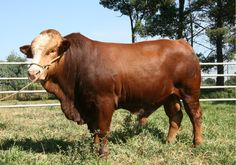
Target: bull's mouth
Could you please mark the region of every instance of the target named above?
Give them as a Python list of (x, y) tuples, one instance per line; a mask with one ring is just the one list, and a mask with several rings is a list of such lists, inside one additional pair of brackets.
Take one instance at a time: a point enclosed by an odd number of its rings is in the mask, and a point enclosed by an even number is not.
[(30, 81), (34, 81), (38, 76), (40, 73), (41, 72), (37, 72), (37, 73), (33, 75), (29, 73), (28, 74), (28, 78)]
[(42, 71), (37, 71), (36, 73), (32, 74), (28, 71), (28, 79), (31, 81), (37, 82), (40, 81), (44, 81), (46, 76), (45, 77), (45, 73), (40, 72)]

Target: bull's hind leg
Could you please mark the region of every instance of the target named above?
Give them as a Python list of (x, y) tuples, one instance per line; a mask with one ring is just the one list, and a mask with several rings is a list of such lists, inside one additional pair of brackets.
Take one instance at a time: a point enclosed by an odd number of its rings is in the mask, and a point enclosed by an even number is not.
[(193, 126), (193, 136), (194, 134), (193, 142), (194, 146), (198, 145), (202, 143), (202, 132), (201, 125), (202, 111), (200, 105), (198, 96), (194, 95), (185, 95), (183, 99), (184, 106), (187, 113), (190, 118), (191, 122)]
[(169, 143), (173, 142), (175, 139), (177, 134), (180, 127), (183, 116), (181, 109), (181, 104), (179, 99), (176, 95), (172, 95), (170, 96), (169, 96), (164, 105), (165, 112), (166, 114), (169, 118), (169, 131), (167, 137), (166, 142)]

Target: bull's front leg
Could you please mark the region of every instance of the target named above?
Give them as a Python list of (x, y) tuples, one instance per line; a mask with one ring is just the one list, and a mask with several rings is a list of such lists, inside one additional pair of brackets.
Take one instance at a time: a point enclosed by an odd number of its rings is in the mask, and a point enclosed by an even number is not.
[(113, 113), (115, 109), (115, 105), (113, 99), (108, 97), (99, 97), (97, 101), (96, 107), (97, 109), (97, 118), (98, 130), (95, 131), (94, 139), (94, 143), (99, 147), (98, 150), (99, 154), (101, 157), (105, 157), (109, 154), (108, 143), (108, 135), (110, 130), (110, 126), (112, 118)]
[(97, 125), (97, 122), (96, 124), (94, 123), (87, 123), (88, 127), (90, 131), (93, 135), (93, 137), (94, 147), (91, 148), (95, 148), (96, 152), (98, 153), (100, 157), (107, 157), (109, 153), (108, 145), (108, 141), (107, 137), (108, 139), (109, 130), (109, 126), (101, 126), (101, 124), (99, 124), (100, 126)]

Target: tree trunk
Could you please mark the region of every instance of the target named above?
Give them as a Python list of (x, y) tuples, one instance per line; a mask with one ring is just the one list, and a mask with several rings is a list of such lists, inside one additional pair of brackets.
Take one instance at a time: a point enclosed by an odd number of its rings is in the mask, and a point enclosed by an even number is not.
[(193, 22), (192, 9), (191, 2), (192, 4), (191, 0), (189, 0), (189, 4), (190, 16), (190, 41), (192, 48), (193, 46), (193, 42), (194, 37), (193, 34), (194, 36), (193, 32), (194, 34), (193, 29)]
[[(217, 62), (223, 62), (223, 50), (222, 52), (223, 46), (223, 34), (218, 34), (216, 38), (216, 48), (217, 58)], [(222, 4), (221, 0), (217, 0), (218, 13), (216, 21), (216, 28), (222, 28), (223, 26), (222, 15), (221, 10), (222, 12)], [(224, 77), (222, 76), (218, 76), (216, 79), (216, 85), (219, 86), (224, 86)], [(224, 74), (224, 66), (222, 65), (218, 65), (217, 68), (217, 74)]]
[(132, 14), (129, 15), (131, 27), (131, 35), (132, 43), (135, 43), (135, 39), (136, 41), (135, 36), (135, 31), (134, 26), (133, 19), (131, 15)]
[(184, 8), (185, 0), (179, 0), (179, 14), (178, 12), (179, 16), (178, 14), (179, 20), (177, 33), (177, 37), (178, 39), (183, 38), (184, 23)]

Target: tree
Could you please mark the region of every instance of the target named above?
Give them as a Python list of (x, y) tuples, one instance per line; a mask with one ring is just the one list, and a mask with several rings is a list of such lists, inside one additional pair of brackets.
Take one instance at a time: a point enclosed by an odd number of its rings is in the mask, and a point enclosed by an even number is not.
[[(207, 35), (209, 38), (211, 45), (217, 50), (208, 57), (212, 60), (208, 60), (208, 61), (215, 62), (231, 61), (234, 57), (235, 47), (235, 29), (234, 25), (235, 17), (235, 1), (233, 0), (207, 0), (202, 7), (202, 9), (206, 12), (202, 12), (200, 17), (208, 21), (209, 27), (207, 30)], [(222, 76), (218, 76), (216, 80), (216, 85), (221, 86), (225, 85), (224, 84), (224, 77)], [(217, 74), (224, 74), (224, 66), (218, 64), (217, 69)], [(199, 3), (203, 3), (203, 0), (199, 0)]]
[[(234, 76), (230, 76), (228, 80), (225, 81), (225, 84), (228, 85), (236, 85), (236, 77)], [(236, 73), (236, 72), (234, 73), (235, 75)]]
[(131, 29), (131, 34), (132, 42), (133, 44), (136, 40), (136, 36), (142, 32), (142, 22), (146, 15), (150, 15), (153, 11), (156, 12), (158, 7), (158, 1), (154, 0), (145, 1), (143, 0), (100, 0), (100, 4), (109, 9), (116, 11), (120, 11), (122, 15), (125, 15), (129, 17), (130, 21)]
[[(159, 10), (157, 10), (151, 14), (150, 14), (145, 17), (144, 26), (145, 36), (150, 36), (154, 37), (155, 36), (159, 36), (173, 38), (177, 38), (177, 32), (176, 27), (178, 26), (177, 15), (177, 10), (176, 5), (174, 1), (168, 1), (168, 3), (164, 1), (161, 4), (160, 2)], [(182, 31), (178, 30), (179, 35), (181, 33), (182, 35)]]
[[(5, 66), (1, 66), (0, 71), (0, 77), (25, 77), (27, 74), (27, 66), (25, 65), (3, 65)], [(15, 81), (9, 80), (2, 80), (0, 83), (2, 91), (3, 90), (18, 90), (22, 88), (25, 84), (25, 81), (23, 80), (13, 80)], [(7, 57), (7, 61), (10, 62), (25, 62), (26, 60), (26, 58), (23, 58), (19, 56), (14, 52), (10, 52), (12, 53)]]
[(199, 1), (183, 0), (176, 0), (169, 1), (171, 0), (167, 1), (161, 1), (158, 12), (157, 10), (153, 15), (149, 15), (145, 18), (144, 19), (144, 28), (147, 36), (159, 36), (166, 37), (174, 39), (184, 38), (191, 42), (192, 47), (194, 43), (194, 38), (200, 36), (206, 28), (207, 26), (206, 24), (202, 24), (201, 21), (199, 21), (197, 17), (200, 10), (202, 9), (203, 3), (195, 3)]
[(214, 86), (215, 84), (215, 79), (209, 78), (205, 79), (202, 83), (205, 85), (210, 85)]

